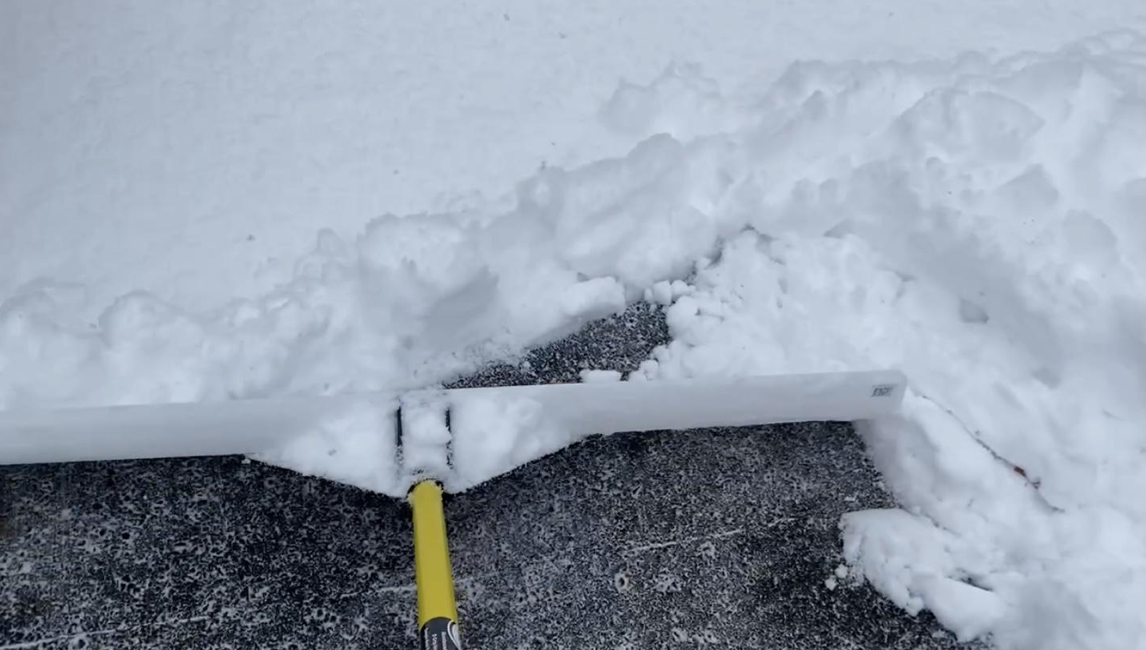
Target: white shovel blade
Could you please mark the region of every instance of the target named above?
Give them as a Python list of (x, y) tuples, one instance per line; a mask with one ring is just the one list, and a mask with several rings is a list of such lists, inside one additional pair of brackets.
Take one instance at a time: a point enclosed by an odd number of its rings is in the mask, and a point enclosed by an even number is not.
[[(400, 493), (411, 480), (429, 474), (444, 481), (449, 489), (464, 489), (596, 433), (733, 426), (819, 420), (851, 421), (876, 418), (897, 410), (907, 381), (898, 370), (677, 381), (595, 383), (419, 391), (311, 398), (291, 398), (53, 410), (0, 412), (0, 464), (11, 464), (235, 454), (256, 454), (293, 469), (389, 493)], [(404, 411), (402, 441), (395, 440), (398, 404)], [(397, 457), (399, 443), (404, 452), (400, 463)], [(450, 418), (449, 431), (444, 428), (446, 412)]]
[(899, 371), (759, 376), (745, 378), (548, 385), (454, 391), (449, 395), (452, 481), (445, 484), (451, 491), (463, 490), (592, 435), (631, 431), (674, 430), (755, 425), (808, 421), (850, 421), (875, 419), (896, 411), (902, 400), (907, 380)]
[(275, 448), (314, 431), (341, 414), (364, 404), (396, 410), (397, 396), (393, 394), (306, 398), (261, 399), (203, 403), (175, 403), (32, 411), (0, 411), (0, 464), (17, 464), (245, 454)]

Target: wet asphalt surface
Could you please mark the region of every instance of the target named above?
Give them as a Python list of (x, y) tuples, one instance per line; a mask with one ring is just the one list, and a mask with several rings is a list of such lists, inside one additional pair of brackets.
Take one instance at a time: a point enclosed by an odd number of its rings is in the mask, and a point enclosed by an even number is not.
[[(960, 647), (928, 616), (908, 617), (862, 585), (828, 583), (840, 561), (839, 516), (847, 511), (892, 505), (849, 424), (813, 424), (613, 436), (588, 440), (467, 492), (449, 497), (446, 505), (465, 647), (503, 649), (773, 648), (782, 650), (833, 648), (938, 649)], [(0, 467), (0, 648), (415, 648), (415, 606), (410, 524), (405, 504), (390, 498), (234, 457)], [(656, 309), (639, 304), (624, 315), (592, 324), (579, 334), (530, 354), (527, 364), (491, 367), (457, 385), (572, 381), (583, 367), (631, 370), (668, 334)]]

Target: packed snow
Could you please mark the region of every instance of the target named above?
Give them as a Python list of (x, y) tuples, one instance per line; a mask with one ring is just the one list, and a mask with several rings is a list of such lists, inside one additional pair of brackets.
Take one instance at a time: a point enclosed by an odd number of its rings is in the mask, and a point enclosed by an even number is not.
[[(731, 85), (730, 63), (712, 78), (696, 65), (672, 65), (650, 81), (629, 80), (591, 108), (582, 94), (568, 114), (547, 103), (519, 133), (506, 115), (464, 156), (447, 140), (377, 125), (364, 149), (388, 146), (406, 136), (430, 143), (409, 184), (363, 154), (342, 161), (362, 105), (314, 104), (250, 113), (287, 135), (299, 114), (319, 114), (338, 147), (299, 143), (297, 166), (276, 167), (260, 152), (238, 158), (231, 184), (282, 191), (269, 209), (245, 200), (225, 206), (183, 184), (211, 160), (191, 146), (211, 115), (196, 118), (195, 86), (158, 87), (186, 98), (182, 128), (165, 127), (168, 113), (127, 116), (115, 111), (115, 85), (95, 78), (93, 120), (110, 120), (107, 131), (87, 139), (64, 110), (44, 123), (23, 107), (66, 97), (83, 109), (84, 95), (60, 84), (91, 48), (67, 49), (36, 95), (2, 90), (0, 170), (0, 409), (336, 394), (433, 386), (645, 300), (664, 305), (672, 339), (628, 378), (595, 368), (582, 377), (592, 384), (896, 367), (911, 381), (900, 417), (862, 427), (871, 453), (901, 509), (850, 513), (841, 523), (848, 569), (836, 584), (862, 578), (909, 613), (927, 609), (962, 639), (985, 638), (1006, 649), (1146, 649), (1146, 329), (1146, 36), (1129, 29), (1054, 47), (1065, 38), (991, 51), (1002, 39), (967, 30), (984, 52), (955, 54), (957, 39), (937, 40), (935, 58), (911, 59), (890, 39), (883, 59), (817, 60), (813, 51), (766, 82)], [(373, 413), (357, 413), (274, 457), (299, 471), (325, 471), (341, 457), (358, 485), (378, 478), (355, 460), (390, 448), (363, 432), (393, 429)], [(196, 218), (231, 224), (212, 233), (274, 240), (262, 252), (284, 256), (310, 231), (277, 228), (276, 219), (294, 209), (341, 221), (318, 233), (306, 255), (270, 260), (196, 238)], [(21, 40), (41, 19), (68, 31), (94, 17), (66, 12), (50, 19), (28, 13), (0, 24), (4, 57), (52, 45)], [(566, 138), (558, 158), (538, 166), (546, 116), (559, 115)], [(418, 121), (420, 111), (482, 111), (433, 96), (401, 104)], [(131, 234), (152, 215), (181, 224), (144, 246)], [(344, 184), (325, 189), (299, 182), (312, 168), (345, 170)], [(103, 170), (82, 165), (102, 143), (132, 162)], [(1022, 3), (1001, 5), (994, 29), (1021, 34)], [(84, 38), (103, 45), (119, 33), (97, 20)], [(432, 427), (440, 408), (411, 409), (411, 426)], [(105, 193), (118, 213), (90, 214), (84, 203)], [(494, 423), (507, 419), (497, 403), (467, 405)], [(515, 190), (488, 198), (464, 190), (511, 183)], [(228, 143), (239, 123), (228, 123), (201, 146)], [(47, 137), (70, 163), (36, 155)], [(983, 19), (968, 9), (926, 23)], [(194, 20), (227, 24), (222, 5)], [(252, 62), (270, 55), (257, 43), (241, 45)], [(728, 37), (735, 48), (758, 36), (746, 28)], [(426, 209), (420, 191), (451, 192)], [(377, 191), (355, 193), (363, 177), (378, 180)], [(151, 126), (131, 145), (137, 116)], [(432, 174), (455, 178), (456, 187), (425, 180)], [(144, 168), (163, 154), (170, 168)], [(180, 65), (224, 66), (214, 58)], [(380, 213), (355, 235), (351, 225)], [(672, 51), (641, 55), (668, 61)], [(132, 145), (152, 153), (131, 159)], [(171, 51), (196, 50), (192, 39)], [(259, 83), (239, 75), (227, 84)]]

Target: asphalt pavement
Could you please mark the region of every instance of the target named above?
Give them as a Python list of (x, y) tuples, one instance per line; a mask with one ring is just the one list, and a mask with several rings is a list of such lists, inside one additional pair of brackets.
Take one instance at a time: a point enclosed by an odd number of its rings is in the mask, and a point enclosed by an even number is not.
[[(464, 645), (481, 649), (806, 648), (936, 649), (961, 647), (926, 614), (911, 618), (862, 585), (830, 580), (841, 562), (838, 520), (845, 511), (892, 505), (858, 438), (847, 423), (810, 424), (595, 437), (446, 501)], [(390, 650), (416, 647), (411, 533), (407, 507), (395, 499), (234, 457), (0, 467), (0, 648), (374, 648)], [(530, 353), (525, 364), (491, 366), (458, 386), (575, 380), (581, 368), (631, 370), (668, 336), (658, 309), (638, 304), (623, 315), (591, 324), (576, 335)]]

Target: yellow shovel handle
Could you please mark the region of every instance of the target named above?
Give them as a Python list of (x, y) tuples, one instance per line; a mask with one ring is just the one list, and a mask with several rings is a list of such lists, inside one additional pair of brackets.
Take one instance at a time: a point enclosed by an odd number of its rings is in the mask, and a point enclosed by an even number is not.
[(413, 532), (415, 556), (415, 576), (417, 591), (419, 639), (423, 650), (461, 650), (458, 619), (447, 539), (445, 519), (442, 504), (442, 488), (436, 481), (424, 481), (415, 485), (408, 497), (413, 510)]

